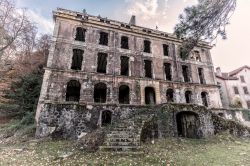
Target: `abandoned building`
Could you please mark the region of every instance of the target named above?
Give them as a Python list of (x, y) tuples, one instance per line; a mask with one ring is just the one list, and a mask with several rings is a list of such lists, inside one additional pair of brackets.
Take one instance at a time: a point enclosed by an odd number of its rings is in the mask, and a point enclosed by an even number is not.
[[(135, 131), (130, 128), (125, 130), (131, 133), (135, 138), (131, 146), (140, 144), (136, 141), (143, 133), (143, 124), (149, 121), (151, 116), (144, 112), (139, 116), (139, 112), (146, 109), (150, 112), (157, 110), (169, 110), (168, 114), (176, 119), (166, 118), (170, 126), (158, 125), (162, 129), (153, 135), (166, 136), (205, 137), (213, 134), (213, 126), (210, 113), (206, 108), (220, 108), (221, 104), (219, 92), (214, 73), (214, 69), (210, 53), (211, 46), (202, 42), (192, 51), (187, 59), (182, 59), (182, 40), (177, 38), (172, 34), (137, 26), (134, 15), (129, 23), (125, 23), (87, 14), (62, 9), (58, 9), (53, 12), (55, 25), (52, 45), (45, 70), (41, 92), (36, 113), (37, 129), (36, 136), (41, 137), (52, 135), (59, 135), (65, 137), (81, 137), (100, 127), (106, 126), (112, 123), (119, 123), (116, 128), (110, 130), (118, 130), (120, 124), (119, 132), (123, 132), (126, 127), (137, 124)], [(111, 140), (116, 140), (112, 132), (106, 136)], [(116, 146), (126, 144), (115, 142)], [(140, 124), (134, 122), (137, 118)], [(131, 121), (131, 115), (135, 117)]]
[(248, 66), (242, 66), (242, 67), (227, 73), (221, 72), (221, 71), (220, 67), (216, 68), (216, 77), (217, 83), (219, 86), (221, 98), (222, 103), (224, 108), (237, 107), (241, 108), (250, 109), (250, 67)]

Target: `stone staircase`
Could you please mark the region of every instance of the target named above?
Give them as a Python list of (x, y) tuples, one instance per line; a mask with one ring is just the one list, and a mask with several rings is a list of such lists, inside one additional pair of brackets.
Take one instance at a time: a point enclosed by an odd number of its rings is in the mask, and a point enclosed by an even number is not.
[(128, 151), (128, 150), (132, 151), (136, 151), (140, 150), (141, 140), (141, 133), (145, 122), (149, 121), (153, 116), (145, 115), (138, 115), (132, 118), (122, 120), (118, 122), (116, 122), (110, 126), (106, 135), (105, 141), (103, 145), (99, 148), (102, 150), (107, 151)]

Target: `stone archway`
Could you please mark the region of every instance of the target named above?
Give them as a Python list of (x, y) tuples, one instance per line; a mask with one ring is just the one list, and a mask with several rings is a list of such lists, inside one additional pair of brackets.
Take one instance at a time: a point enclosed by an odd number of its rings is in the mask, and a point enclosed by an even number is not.
[(184, 112), (180, 112), (176, 115), (177, 129), (178, 135), (179, 137), (194, 138), (199, 138), (198, 131), (199, 126), (200, 124), (198, 115), (196, 113), (189, 111), (182, 111)]

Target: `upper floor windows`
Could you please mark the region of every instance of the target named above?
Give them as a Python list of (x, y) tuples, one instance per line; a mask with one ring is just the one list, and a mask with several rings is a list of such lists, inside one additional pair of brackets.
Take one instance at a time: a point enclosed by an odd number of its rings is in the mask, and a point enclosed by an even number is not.
[(151, 53), (151, 42), (148, 40), (144, 40), (144, 52), (149, 53)]
[(100, 32), (99, 44), (102, 45), (106, 45), (107, 47), (108, 43), (108, 33), (104, 32)]
[(201, 62), (201, 58), (200, 53), (199, 51), (194, 51), (194, 53), (193, 57), (195, 61)]
[(85, 41), (85, 35), (86, 29), (85, 29), (81, 27), (77, 27), (76, 30), (75, 40), (78, 41), (86, 42)]
[(235, 94), (239, 94), (239, 92), (238, 87), (235, 86), (233, 87), (234, 91)]
[(129, 76), (129, 58), (130, 57), (122, 56), (120, 58), (120, 74), (125, 76)]
[(198, 72), (200, 83), (201, 84), (205, 84), (205, 81), (204, 72), (203, 68), (198, 68)]
[(98, 53), (97, 66), (97, 72), (102, 73), (106, 73), (107, 63), (107, 54), (105, 53)]
[(249, 94), (248, 88), (247, 87), (243, 87), (243, 90), (245, 94)]
[(144, 67), (145, 77), (150, 78), (152, 78), (152, 61), (148, 60), (144, 60)]
[(164, 63), (165, 77), (166, 80), (171, 81), (172, 79), (172, 75), (171, 64), (169, 63)]
[(121, 39), (121, 48), (125, 49), (129, 49), (128, 37), (126, 36), (122, 36)]
[(163, 44), (163, 52), (164, 56), (169, 56), (169, 45)]
[(242, 83), (245, 83), (245, 79), (244, 76), (240, 76), (240, 79)]
[(76, 70), (81, 70), (82, 66), (83, 56), (84, 51), (79, 49), (74, 49), (73, 51), (73, 55), (72, 60), (71, 69)]
[(189, 70), (188, 66), (184, 65), (183, 64), (182, 69), (183, 81), (186, 82), (190, 82), (190, 77)]

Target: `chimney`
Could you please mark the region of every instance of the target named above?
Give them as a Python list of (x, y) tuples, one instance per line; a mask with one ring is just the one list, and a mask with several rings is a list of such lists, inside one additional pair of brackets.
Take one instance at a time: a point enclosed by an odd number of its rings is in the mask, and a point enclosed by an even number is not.
[(136, 16), (134, 15), (132, 15), (130, 20), (129, 25), (131, 25), (135, 26), (136, 24)]
[(221, 69), (222, 68), (218, 67), (216, 69), (216, 75), (221, 76), (222, 76)]

